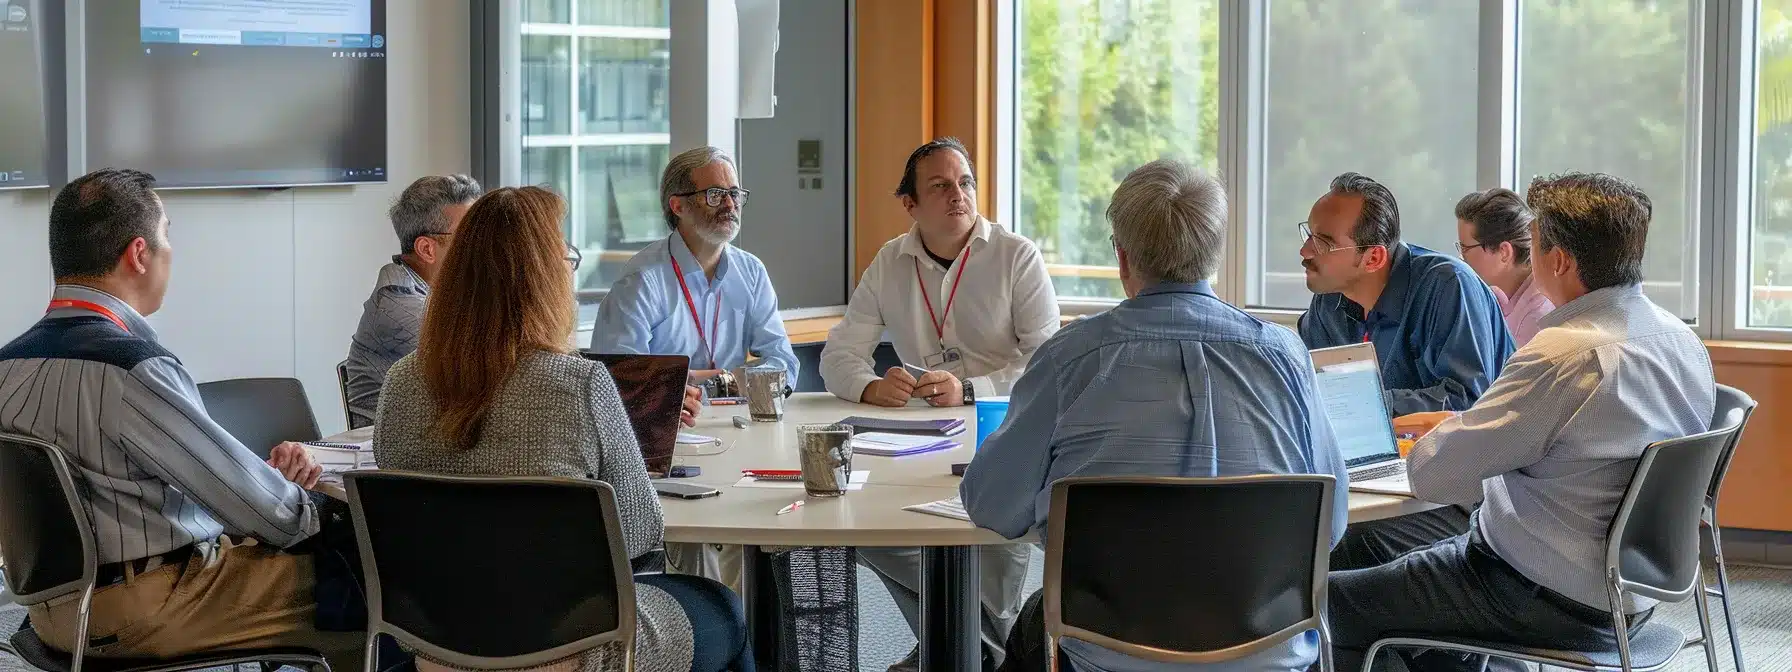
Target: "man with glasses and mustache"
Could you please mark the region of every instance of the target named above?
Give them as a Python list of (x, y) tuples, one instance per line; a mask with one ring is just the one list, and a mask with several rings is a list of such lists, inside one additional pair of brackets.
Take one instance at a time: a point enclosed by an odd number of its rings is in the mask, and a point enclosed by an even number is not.
[[(1422, 412), (1467, 410), (1488, 388), (1515, 349), (1494, 295), (1462, 260), (1401, 241), (1398, 206), (1390, 190), (1371, 178), (1352, 172), (1338, 176), (1299, 226), (1305, 240), (1300, 250), (1307, 286), (1315, 295), (1298, 325), (1301, 338), (1310, 349), (1374, 342), (1391, 414), (1398, 416)], [(1463, 507), (1448, 507), (1352, 527), (1331, 554), (1332, 570), (1352, 569), (1382, 565), (1402, 553), (1467, 531), (1468, 511)]]
[(380, 269), (373, 293), (367, 301), (345, 363), (347, 374), (345, 393), (351, 429), (374, 424), (380, 391), (390, 366), (417, 348), (421, 324), (431, 284), (445, 259), (456, 227), (469, 206), (484, 193), (478, 182), (470, 176), (458, 174), (421, 177), (406, 188), (388, 212), (402, 251)]
[[(659, 200), (670, 234), (640, 251), (630, 260), (627, 272), (612, 285), (599, 310), (589, 349), (597, 353), (685, 355), (690, 358), (692, 382), (698, 384), (756, 358), (785, 369), (788, 381), (796, 381), (800, 369), (778, 311), (778, 299), (764, 264), (755, 256), (730, 244), (740, 231), (740, 213), (750, 194), (740, 187), (733, 158), (716, 147), (698, 147), (671, 158), (662, 176)], [(674, 571), (707, 577), (739, 590), (740, 548), (700, 544), (667, 544), (667, 563)], [(693, 423), (701, 393), (695, 387), (687, 388), (685, 424)]]

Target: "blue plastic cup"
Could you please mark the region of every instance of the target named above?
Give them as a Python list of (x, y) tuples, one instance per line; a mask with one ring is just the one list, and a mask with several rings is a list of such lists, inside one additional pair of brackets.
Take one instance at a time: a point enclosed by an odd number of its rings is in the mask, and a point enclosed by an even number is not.
[(986, 438), (1001, 426), (1009, 409), (1009, 396), (999, 396), (975, 400), (976, 441), (975, 448), (980, 449)]

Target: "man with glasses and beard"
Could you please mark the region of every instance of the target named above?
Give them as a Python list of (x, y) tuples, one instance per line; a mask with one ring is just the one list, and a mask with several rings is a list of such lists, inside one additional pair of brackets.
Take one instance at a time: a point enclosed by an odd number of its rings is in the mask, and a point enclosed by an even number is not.
[[(778, 311), (778, 299), (764, 264), (755, 256), (730, 244), (740, 231), (740, 213), (750, 193), (740, 187), (733, 159), (721, 149), (706, 146), (684, 152), (670, 159), (661, 180), (660, 201), (670, 235), (638, 252), (630, 261), (628, 271), (612, 285), (599, 310), (589, 350), (599, 353), (685, 355), (690, 358), (692, 382), (698, 384), (756, 358), (783, 367), (793, 383), (799, 374), (798, 364)], [(739, 549), (695, 544), (668, 544), (668, 563), (676, 571), (708, 577), (739, 589)], [(685, 422), (689, 425), (696, 411), (696, 388), (687, 389)]]

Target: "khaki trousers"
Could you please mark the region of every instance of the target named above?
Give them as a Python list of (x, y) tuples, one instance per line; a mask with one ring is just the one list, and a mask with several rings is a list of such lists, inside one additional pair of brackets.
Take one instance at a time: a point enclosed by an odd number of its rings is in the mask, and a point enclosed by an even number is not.
[[(222, 536), (214, 543), (201, 543), (187, 562), (161, 566), (139, 575), (127, 568), (125, 581), (98, 589), (93, 596), (88, 634), (91, 656), (111, 658), (168, 658), (212, 651), (288, 646), (308, 647), (321, 651), (337, 672), (357, 672), (363, 668), (365, 633), (321, 632), (315, 628), (314, 571), (312, 557), (284, 553), (251, 540), (241, 543)], [(78, 593), (29, 607), (33, 627), (47, 645), (62, 651), (73, 651), (80, 598)]]

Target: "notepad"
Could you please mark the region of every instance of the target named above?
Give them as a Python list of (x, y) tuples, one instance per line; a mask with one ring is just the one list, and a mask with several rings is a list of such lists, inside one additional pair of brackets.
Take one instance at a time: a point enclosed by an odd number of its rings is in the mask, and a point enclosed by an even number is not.
[(964, 507), (962, 501), (958, 496), (948, 499), (903, 507), (904, 510), (969, 522), (970, 518)]
[(958, 442), (948, 439), (923, 435), (903, 434), (883, 432), (869, 432), (854, 435), (851, 440), (854, 453), (873, 456), (890, 457), (906, 456), (952, 449), (962, 445)]
[(905, 434), (926, 434), (951, 436), (964, 432), (964, 419), (907, 420), (853, 416), (841, 420), (840, 424), (851, 425), (854, 429), (855, 434), (879, 432)]

